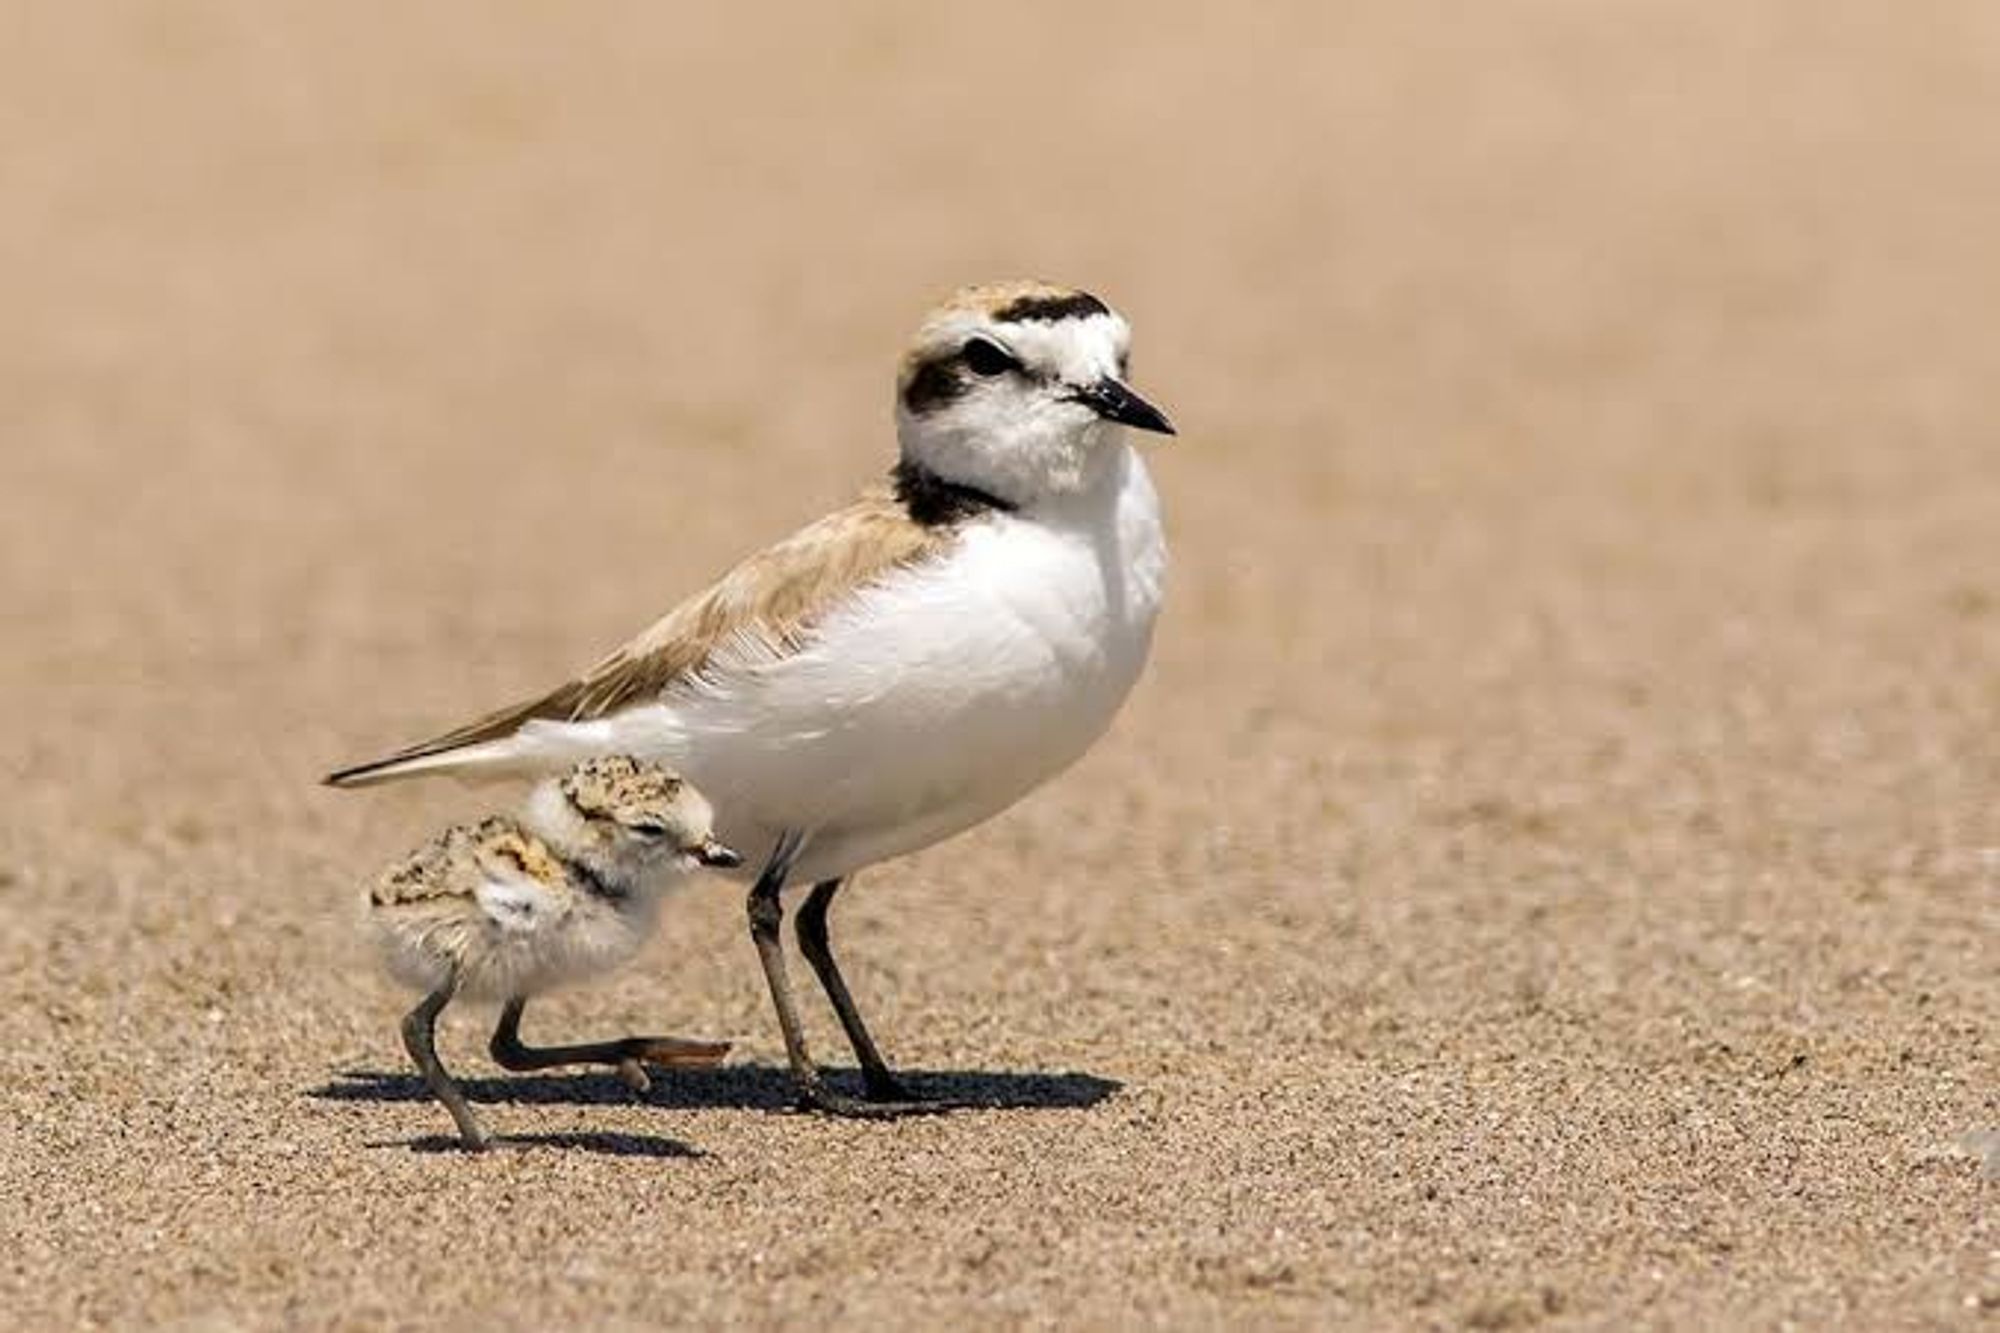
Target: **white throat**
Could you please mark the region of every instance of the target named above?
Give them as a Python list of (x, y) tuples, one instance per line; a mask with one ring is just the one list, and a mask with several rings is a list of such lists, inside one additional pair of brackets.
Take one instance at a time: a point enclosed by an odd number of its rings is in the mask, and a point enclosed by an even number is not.
[(558, 780), (550, 779), (537, 784), (527, 799), (521, 823), (561, 858), (584, 869), (608, 886), (628, 892), (640, 886), (645, 877), (639, 858), (631, 854), (616, 854), (594, 835), (589, 824), (563, 795)]
[(951, 483), (974, 487), (1016, 507), (1029, 508), (1046, 499), (1099, 491), (1120, 471), (1119, 458), (1129, 451), (1124, 428), (1102, 419), (1079, 426), (1071, 411), (961, 413), (948, 422), (918, 420), (899, 408), (897, 425), (902, 457)]
[(568, 857), (584, 849), (588, 845), (587, 823), (563, 795), (558, 780), (549, 779), (536, 784), (529, 794), (521, 816), (524, 826), (560, 855)]

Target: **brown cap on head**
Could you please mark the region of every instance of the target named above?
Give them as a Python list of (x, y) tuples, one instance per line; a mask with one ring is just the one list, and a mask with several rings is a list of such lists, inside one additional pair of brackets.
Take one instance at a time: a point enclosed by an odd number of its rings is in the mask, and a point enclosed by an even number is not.
[(578, 764), (565, 775), (560, 784), (564, 797), (587, 819), (608, 819), (627, 826), (658, 821), (679, 800), (684, 786), (683, 778), (660, 766), (642, 762), (626, 754), (591, 758)]
[(1000, 323), (1052, 322), (1065, 319), (1111, 314), (1108, 306), (1097, 297), (1083, 290), (1039, 280), (1018, 280), (971, 285), (957, 290), (933, 311), (931, 318), (971, 312)]

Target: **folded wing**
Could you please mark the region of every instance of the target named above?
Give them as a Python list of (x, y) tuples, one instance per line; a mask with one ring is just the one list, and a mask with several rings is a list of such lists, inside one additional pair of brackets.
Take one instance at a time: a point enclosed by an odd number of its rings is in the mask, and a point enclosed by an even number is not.
[(951, 542), (948, 528), (916, 522), (902, 503), (887, 491), (868, 495), (743, 561), (709, 588), (691, 598), (582, 675), (537, 698), (497, 711), (442, 735), (373, 761), (338, 770), (325, 779), (328, 785), (350, 787), (475, 767), (494, 758), (525, 724), (538, 720), (570, 722), (601, 718), (670, 695), (698, 680), (725, 646), (751, 641), (780, 656), (794, 652), (832, 608), (890, 573), (935, 556)]

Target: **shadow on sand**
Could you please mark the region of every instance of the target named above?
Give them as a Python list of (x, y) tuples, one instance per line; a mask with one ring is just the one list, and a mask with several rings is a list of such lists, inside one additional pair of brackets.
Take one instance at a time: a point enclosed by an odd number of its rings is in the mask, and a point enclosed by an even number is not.
[[(620, 1105), (637, 1101), (667, 1109), (746, 1109), (777, 1113), (795, 1109), (789, 1070), (779, 1066), (749, 1065), (697, 1072), (649, 1070), (653, 1084), (647, 1093), (635, 1093), (609, 1072), (459, 1079), (467, 1099), (474, 1103)], [(1103, 1101), (1122, 1086), (1117, 1081), (1083, 1073), (898, 1070), (898, 1074), (917, 1095), (953, 1104), (953, 1110), (1086, 1109)], [(330, 1082), (309, 1092), (314, 1098), (352, 1102), (410, 1102), (431, 1100), (430, 1090), (416, 1073), (344, 1069)], [(859, 1096), (861, 1083), (857, 1071), (828, 1069), (827, 1080), (835, 1089)], [(625, 1139), (619, 1135), (547, 1136), (534, 1141), (564, 1138)]]
[[(670, 1158), (697, 1158), (703, 1156), (700, 1151), (680, 1141), (656, 1136), (608, 1132), (577, 1131), (494, 1135), (491, 1148), (497, 1151), (544, 1148), (568, 1151), (578, 1151), (610, 1156), (665, 1159)], [(455, 1135), (433, 1135), (409, 1139), (372, 1141), (363, 1146), (370, 1148), (405, 1148), (413, 1152), (441, 1154), (467, 1152), (461, 1139)]]

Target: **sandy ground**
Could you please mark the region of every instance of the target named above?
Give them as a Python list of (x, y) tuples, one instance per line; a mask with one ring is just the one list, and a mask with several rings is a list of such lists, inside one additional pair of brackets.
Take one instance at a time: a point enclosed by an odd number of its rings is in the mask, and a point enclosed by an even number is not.
[[(2000, 1231), (1977, 1137), (2000, 1127), (2000, 441), (2000, 10), (1989, 4), (1570, 3), (1213, 7), (857, 6), (712, 19), (639, 5), (27, 5), (0, 19), (0, 724), (8, 782), (0, 824), (0, 1322), (11, 1326), (772, 1323), (1576, 1327), (1971, 1327), (2000, 1309)], [(607, 1076), (495, 1078), (471, 1014), (446, 1035), (494, 1127), (523, 1141), (483, 1160), (437, 1148), (446, 1120), (407, 1074), (393, 1027), (406, 999), (368, 968), (349, 915), (360, 882), (429, 828), (498, 797), (445, 785), (333, 794), (316, 774), (561, 678), (741, 553), (842, 498), (886, 467), (890, 359), (923, 306), (958, 281), (1021, 273), (1077, 281), (1120, 303), (1139, 329), (1138, 380), (1184, 427), (1152, 458), (1172, 518), (1176, 578), (1152, 669), (1110, 737), (1065, 779), (970, 837), (867, 875), (835, 922), (857, 989), (896, 1061), (1003, 1109), (884, 1127), (785, 1112), (781, 1053), (734, 889), (693, 886), (633, 971), (530, 1016), (543, 1036), (663, 1029), (735, 1038), (731, 1067), (633, 1096)]]

